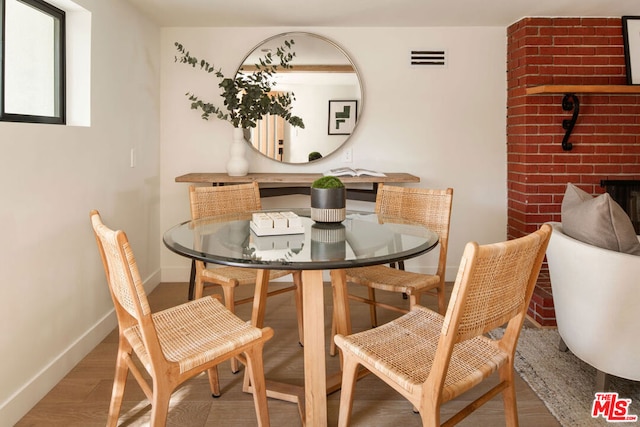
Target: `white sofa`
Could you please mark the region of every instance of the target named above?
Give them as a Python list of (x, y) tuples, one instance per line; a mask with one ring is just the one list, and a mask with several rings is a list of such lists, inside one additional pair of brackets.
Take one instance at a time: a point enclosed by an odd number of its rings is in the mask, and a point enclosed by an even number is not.
[(561, 337), (560, 349), (568, 348), (574, 355), (597, 369), (596, 391), (604, 391), (608, 386), (608, 374), (636, 381), (640, 380), (640, 257), (596, 247), (576, 240), (564, 234), (560, 223), (552, 222), (553, 231), (546, 254), (550, 276), (558, 330)]

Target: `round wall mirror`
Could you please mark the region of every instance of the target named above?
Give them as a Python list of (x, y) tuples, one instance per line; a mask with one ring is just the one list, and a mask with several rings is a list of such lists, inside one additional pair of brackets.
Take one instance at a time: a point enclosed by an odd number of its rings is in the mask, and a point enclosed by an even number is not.
[(292, 104), (292, 114), (301, 118), (304, 123), (304, 128), (294, 127), (278, 116), (266, 116), (259, 122), (257, 127), (245, 131), (245, 137), (254, 149), (270, 159), (285, 163), (301, 164), (320, 159), (333, 153), (346, 142), (357, 126), (358, 118), (363, 107), (363, 94), (361, 81), (355, 66), (343, 49), (333, 42), (323, 37), (311, 33), (299, 32), (288, 32), (271, 37), (258, 45), (246, 56), (236, 74), (253, 72), (255, 66), (266, 53), (271, 52), (275, 55), (277, 48), (284, 45), (285, 41), (293, 40), (292, 52), (296, 52), (289, 69), (280, 68), (274, 76), (273, 92), (287, 92), (294, 95), (295, 99)]

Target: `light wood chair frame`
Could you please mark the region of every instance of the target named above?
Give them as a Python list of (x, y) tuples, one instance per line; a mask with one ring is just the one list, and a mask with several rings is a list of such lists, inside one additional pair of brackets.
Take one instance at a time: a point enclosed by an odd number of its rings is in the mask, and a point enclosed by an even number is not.
[[(196, 220), (212, 216), (257, 211), (262, 209), (258, 182), (221, 186), (200, 186), (190, 185), (189, 192), (191, 219)], [(254, 302), (254, 297), (235, 300), (235, 288), (239, 286), (256, 284), (258, 269), (225, 266), (221, 267), (208, 268), (203, 261), (195, 260), (195, 286), (194, 295), (196, 299), (203, 296), (205, 287), (210, 286), (220, 286), (223, 292), (225, 306), (234, 314), (236, 305)], [(267, 293), (268, 297), (291, 291), (295, 293), (295, 300), (300, 344), (304, 345), (302, 291), (301, 271), (279, 270), (269, 270), (269, 279), (273, 280), (291, 274), (293, 275), (293, 285), (281, 287)], [(238, 373), (238, 363), (232, 359), (231, 364), (231, 372)]]
[[(468, 243), (464, 252), (447, 311), (445, 316), (420, 306), (415, 306), (412, 311), (380, 327), (349, 336), (336, 335), (335, 339), (343, 358), (343, 376), (338, 426), (344, 427), (350, 424), (356, 375), (360, 364), (379, 377), (413, 404), (421, 416), (423, 426), (440, 426), (440, 406), (472, 388), (497, 371), (500, 382), (441, 425), (448, 426), (455, 425), (492, 398), (502, 393), (507, 426), (518, 426), (518, 418), (514, 382), (514, 359), (517, 342), (551, 234), (551, 226), (543, 225), (540, 229), (526, 236), (506, 242), (480, 246), (474, 242)], [(506, 323), (505, 331), (502, 339), (494, 340), (484, 334)]]
[[(369, 299), (349, 294), (350, 299), (370, 304), (372, 327), (377, 326), (376, 306), (401, 313), (409, 311), (414, 305), (419, 304), (423, 293), (435, 292), (438, 300), (438, 310), (443, 315), (446, 309), (445, 296), (445, 277), (449, 235), (453, 196), (453, 188), (448, 188), (443, 190), (393, 186), (380, 184), (376, 199), (375, 212), (380, 215), (400, 218), (421, 224), (438, 234), (439, 238), (439, 252), (438, 265), (434, 275), (408, 272), (391, 267), (383, 266), (376, 266), (347, 269), (347, 282), (356, 283), (368, 287)], [(376, 288), (394, 292), (405, 293), (409, 298), (409, 310), (376, 301), (375, 294)], [(397, 274), (425, 283), (413, 289), (402, 286), (397, 287), (385, 283), (386, 278)]]
[[(453, 189), (430, 189), (394, 186), (379, 184), (374, 211), (379, 215), (400, 218), (421, 224), (438, 234), (439, 240), (438, 264), (434, 274), (428, 274), (405, 271), (403, 263), (397, 267), (380, 265), (346, 269), (347, 282), (367, 287), (368, 297), (351, 294), (347, 297), (354, 301), (369, 304), (372, 328), (378, 326), (377, 307), (404, 314), (420, 303), (423, 293), (436, 295), (439, 313), (444, 314), (446, 309), (445, 298), (445, 278), (451, 214), (453, 199)], [(409, 309), (381, 302), (376, 299), (376, 289), (404, 294), (409, 300)], [(331, 340), (330, 354), (335, 355), (335, 343)], [(335, 325), (331, 330), (335, 333)]]
[[(118, 320), (119, 333), (115, 375), (108, 417), (107, 426), (117, 426), (123, 399), (127, 376), (130, 371), (152, 405), (151, 426), (162, 426), (166, 424), (171, 394), (181, 383), (207, 370), (212, 396), (220, 396), (217, 365), (226, 360), (242, 355), (254, 388), (254, 403), (259, 426), (269, 426), (269, 419), (262, 352), (265, 342), (273, 336), (273, 330), (267, 327), (260, 329), (251, 326), (228, 311), (217, 299), (210, 297), (188, 302), (157, 313), (151, 311), (134, 256), (126, 235), (122, 230), (113, 231), (104, 225), (98, 211), (94, 210), (89, 214)], [(150, 376), (152, 384), (148, 384), (133, 358), (134, 352)], [(221, 327), (215, 328), (217, 322), (225, 326), (232, 326), (238, 330), (230, 334)], [(186, 342), (184, 335), (199, 336), (198, 342)], [(201, 326), (189, 323), (206, 317)], [(210, 329), (200, 330), (203, 325), (214, 326)]]

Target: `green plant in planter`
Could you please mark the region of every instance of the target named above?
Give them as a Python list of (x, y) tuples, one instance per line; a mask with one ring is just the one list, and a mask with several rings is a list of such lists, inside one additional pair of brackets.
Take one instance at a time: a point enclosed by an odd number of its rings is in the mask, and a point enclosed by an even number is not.
[(344, 185), (340, 179), (334, 176), (325, 176), (315, 180), (312, 184), (311, 188), (344, 188)]
[(311, 198), (311, 217), (314, 221), (326, 223), (333, 223), (342, 222), (346, 217), (346, 188), (340, 179), (334, 176), (325, 176), (313, 181), (310, 192)]
[(275, 56), (270, 52), (266, 53), (260, 60), (260, 64), (255, 64), (256, 71), (249, 73), (239, 73), (233, 78), (226, 78), (221, 70), (217, 69), (207, 61), (196, 58), (180, 43), (175, 42), (175, 46), (180, 55), (175, 57), (175, 61), (190, 65), (194, 68), (198, 66), (208, 73), (212, 73), (220, 80), (218, 85), (222, 90), (221, 95), (224, 101), (224, 109), (203, 100), (192, 92), (187, 92), (186, 95), (191, 102), (191, 109), (202, 111), (201, 117), (206, 120), (212, 115), (222, 120), (228, 121), (236, 128), (254, 128), (262, 117), (267, 114), (281, 116), (294, 127), (304, 128), (304, 122), (300, 117), (292, 115), (291, 108), (296, 96), (292, 93), (283, 93), (276, 95), (270, 93), (275, 85), (272, 78), (280, 66), (286, 69), (293, 68), (290, 63), (296, 54), (292, 49), (294, 40), (285, 41), (284, 45), (277, 48)]

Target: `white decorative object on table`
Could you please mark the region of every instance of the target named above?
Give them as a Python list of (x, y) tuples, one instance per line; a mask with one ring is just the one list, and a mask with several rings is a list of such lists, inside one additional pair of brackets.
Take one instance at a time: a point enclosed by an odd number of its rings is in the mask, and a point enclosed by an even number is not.
[(289, 212), (275, 212), (253, 213), (250, 225), (251, 230), (258, 236), (268, 236), (292, 234), (299, 234), (304, 233), (304, 228), (299, 216), (292, 212), (288, 211)]
[(243, 176), (247, 175), (249, 168), (249, 164), (246, 158), (246, 142), (244, 139), (244, 132), (242, 128), (233, 128), (233, 140), (229, 152), (230, 156), (226, 165), (226, 169), (229, 176)]

